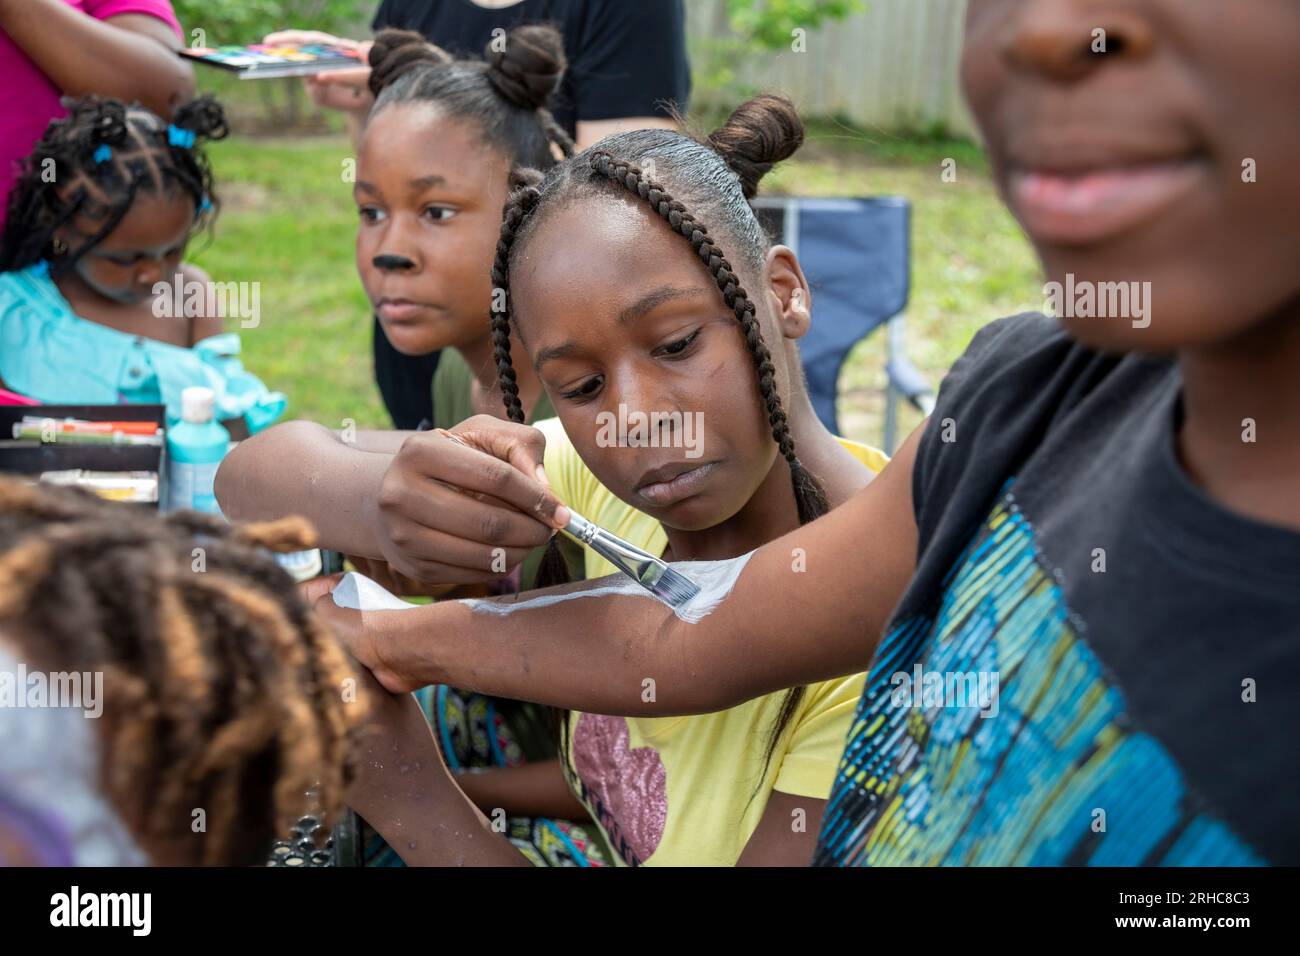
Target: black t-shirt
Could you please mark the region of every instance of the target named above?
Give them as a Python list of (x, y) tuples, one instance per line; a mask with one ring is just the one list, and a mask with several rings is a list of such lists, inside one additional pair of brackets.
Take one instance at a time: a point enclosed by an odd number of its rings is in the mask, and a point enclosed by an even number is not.
[[(508, 29), (524, 23), (549, 22), (562, 31), (569, 66), (552, 105), (556, 120), (574, 136), (576, 121), (669, 115), (668, 102), (686, 111), (690, 90), (683, 0), (526, 0), (508, 7), (488, 10), (467, 0), (382, 0), (372, 24), (375, 30), (390, 27), (415, 30), (454, 55), (480, 57), (496, 28)], [(435, 418), (430, 390), (440, 353), (407, 357), (392, 347), (376, 317), (373, 332), (373, 355), (376, 380), (395, 427), (409, 430)]]
[(1300, 534), (1228, 512), (1189, 480), (1176, 458), (1182, 376), (1173, 360), (1098, 354), (1070, 340), (1052, 319), (1031, 314), (994, 323), (981, 331), (947, 378), (917, 455), (913, 488), (919, 536), (918, 568), (873, 660), (825, 816), (816, 862), (820, 864), (1300, 864), (1300, 766), (1293, 739), (1300, 722)]
[(689, 100), (690, 78), (686, 48), (684, 0), (525, 0), (508, 7), (493, 9), (481, 7), (468, 0), (383, 0), (374, 19), (373, 28), (395, 27), (417, 31), (455, 55), (480, 57), (495, 28), (509, 29), (523, 23), (551, 22), (563, 35), (568, 67), (554, 103), (555, 118), (573, 135), (576, 120), (602, 120), (641, 116), (669, 116), (666, 103), (675, 103), (684, 113)]

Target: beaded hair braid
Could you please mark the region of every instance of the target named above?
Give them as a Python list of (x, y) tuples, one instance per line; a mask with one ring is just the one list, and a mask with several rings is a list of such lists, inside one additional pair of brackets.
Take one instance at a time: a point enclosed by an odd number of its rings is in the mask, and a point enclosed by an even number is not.
[[(55, 275), (65, 272), (119, 226), (138, 194), (165, 195), (174, 188), (187, 193), (194, 203), (197, 224), (211, 221), (216, 204), (210, 166), (200, 147), (202, 141), (223, 139), (229, 131), (220, 103), (206, 96), (178, 107), (170, 124), (141, 107), (110, 99), (91, 96), (68, 101), (68, 117), (53, 120), (25, 162), (11, 192), (0, 254), (0, 272), (20, 270), (47, 258)], [(55, 243), (57, 231), (80, 218), (90, 223), (94, 231), (76, 245)]]

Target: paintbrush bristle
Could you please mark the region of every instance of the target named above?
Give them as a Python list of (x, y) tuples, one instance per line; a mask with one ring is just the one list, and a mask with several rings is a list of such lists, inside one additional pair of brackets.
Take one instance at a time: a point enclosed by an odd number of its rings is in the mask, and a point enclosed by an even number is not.
[(644, 582), (648, 590), (671, 607), (675, 609), (680, 607), (700, 593), (700, 588), (694, 581), (670, 567), (666, 567), (654, 582)]
[(570, 519), (564, 530), (611, 563), (619, 570), (637, 582), (654, 596), (676, 610), (700, 593), (700, 587), (686, 576), (675, 570), (659, 558), (607, 531), (571, 510)]

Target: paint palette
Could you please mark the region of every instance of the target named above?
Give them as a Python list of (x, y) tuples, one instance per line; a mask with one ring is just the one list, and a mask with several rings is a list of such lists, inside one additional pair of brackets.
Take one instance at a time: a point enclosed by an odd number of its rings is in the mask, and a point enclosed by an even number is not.
[(181, 56), (192, 61), (235, 73), (242, 79), (260, 79), (310, 75), (331, 70), (352, 68), (364, 65), (362, 55), (355, 47), (332, 44), (275, 45), (254, 44), (245, 46), (200, 47), (178, 50)]

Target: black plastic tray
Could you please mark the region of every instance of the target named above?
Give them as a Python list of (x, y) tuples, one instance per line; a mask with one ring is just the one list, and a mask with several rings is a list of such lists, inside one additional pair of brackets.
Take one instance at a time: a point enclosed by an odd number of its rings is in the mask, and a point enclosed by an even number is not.
[[(166, 502), (166, 444), (160, 446), (47, 444), (36, 447), (0, 447), (0, 472), (28, 475), (36, 475), (48, 471), (79, 469), (110, 472), (144, 471), (157, 472), (159, 477), (159, 504)], [(58, 420), (74, 418), (90, 421), (152, 421), (165, 430), (165, 405), (116, 404), (112, 405), (80, 405), (0, 406), (0, 438), (12, 439), (12, 426), (27, 415)]]

